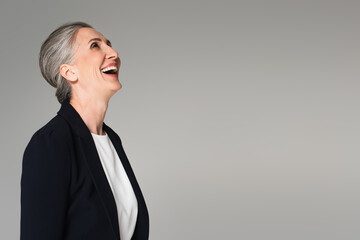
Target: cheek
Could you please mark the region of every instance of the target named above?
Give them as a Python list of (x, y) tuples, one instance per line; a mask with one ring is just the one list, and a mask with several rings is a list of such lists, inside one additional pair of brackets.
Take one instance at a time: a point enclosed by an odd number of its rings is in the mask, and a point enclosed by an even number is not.
[(79, 63), (82, 65), (88, 65), (101, 64), (101, 63), (104, 59), (105, 56), (104, 55), (101, 51), (92, 51), (94, 52), (90, 52), (82, 54), (77, 58)]
[(104, 59), (101, 54), (90, 54), (88, 55), (79, 57), (77, 66), (78, 65), (80, 73), (80, 75), (84, 76), (88, 76), (90, 75), (94, 76), (94, 74), (97, 76), (101, 75), (100, 69), (102, 65), (103, 59)]
[(99, 53), (96, 53), (89, 55), (87, 59), (88, 59), (88, 62), (95, 65), (97, 64), (97, 65), (101, 64), (104, 59), (103, 54)]

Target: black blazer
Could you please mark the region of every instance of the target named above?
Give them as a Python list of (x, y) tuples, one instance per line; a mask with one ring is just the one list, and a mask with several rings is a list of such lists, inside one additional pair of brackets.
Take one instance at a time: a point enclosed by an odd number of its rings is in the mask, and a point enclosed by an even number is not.
[[(79, 115), (69, 102), (69, 100), (65, 100), (56, 116), (34, 134), (24, 152), (22, 169), (21, 186), (21, 229), (20, 240), (120, 240), (118, 219), (116, 203), (99, 158), (91, 133)], [(125, 153), (119, 136), (109, 127), (104, 123), (103, 128), (108, 135), (114, 146), (124, 167), (135, 193), (138, 204), (138, 215), (133, 240), (143, 240), (148, 239), (149, 231), (149, 218), (147, 208), (141, 191)]]

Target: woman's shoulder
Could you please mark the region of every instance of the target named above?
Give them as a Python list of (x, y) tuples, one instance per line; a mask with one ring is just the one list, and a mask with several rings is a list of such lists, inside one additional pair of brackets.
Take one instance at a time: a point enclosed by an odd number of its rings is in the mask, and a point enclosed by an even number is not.
[(52, 135), (55, 134), (55, 135), (60, 137), (64, 137), (71, 132), (69, 124), (67, 123), (65, 119), (58, 115), (57, 115), (54, 117), (48, 122), (34, 133), (34, 136), (48, 135)]
[(57, 116), (56, 116), (34, 133), (26, 147), (23, 154), (22, 169), (22, 186), (28, 189), (38, 188), (40, 185), (48, 187), (55, 182), (69, 183), (71, 166), (72, 152), (73, 152), (71, 144), (69, 140), (69, 128), (63, 120)]
[(61, 116), (57, 115), (51, 119), (51, 120), (33, 134), (26, 148), (33, 147), (43, 147), (45, 148), (49, 146), (58, 148), (62, 150), (68, 146), (70, 141), (72, 137), (71, 130), (69, 125)]

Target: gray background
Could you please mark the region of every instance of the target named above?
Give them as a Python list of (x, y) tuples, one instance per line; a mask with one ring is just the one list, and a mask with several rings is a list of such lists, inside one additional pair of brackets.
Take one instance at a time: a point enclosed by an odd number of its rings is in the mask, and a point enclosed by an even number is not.
[(65, 1), (34, 0), (30, 1), (1, 1), (0, 15), (1, 37), (1, 143), (1, 193), (0, 239), (18, 239), (20, 215), (20, 182), (22, 154), (32, 134), (54, 116), (60, 107), (54, 95), (55, 90), (42, 79), (37, 61), (40, 45), (52, 30), (67, 21), (80, 20), (90, 23), (112, 41), (122, 60), (120, 77), (123, 87), (111, 100), (105, 121), (120, 135), (147, 202), (151, 219), (151, 240), (180, 239), (277, 239), (359, 239), (360, 210), (359, 173), (360, 114), (359, 110), (360, 2), (343, 0), (282, 1), (278, 0), (220, 1), (203, 0), (153, 1)]

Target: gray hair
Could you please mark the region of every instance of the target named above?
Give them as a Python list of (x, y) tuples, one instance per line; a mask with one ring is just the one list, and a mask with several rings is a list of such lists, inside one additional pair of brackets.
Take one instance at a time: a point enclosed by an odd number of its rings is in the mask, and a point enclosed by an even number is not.
[(74, 47), (76, 32), (81, 28), (87, 27), (88, 28), (94, 28), (87, 23), (81, 22), (71, 22), (63, 25), (59, 27), (51, 33), (41, 46), (39, 57), (39, 62), (40, 68), (42, 75), (48, 83), (52, 86), (56, 88), (56, 96), (59, 102), (61, 103), (66, 99), (71, 97), (71, 86), (67, 81), (60, 73), (60, 66), (63, 64), (70, 64), (74, 61), (73, 56), (75, 51)]

